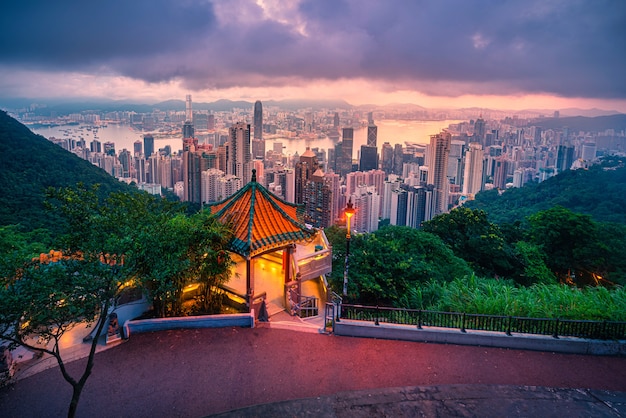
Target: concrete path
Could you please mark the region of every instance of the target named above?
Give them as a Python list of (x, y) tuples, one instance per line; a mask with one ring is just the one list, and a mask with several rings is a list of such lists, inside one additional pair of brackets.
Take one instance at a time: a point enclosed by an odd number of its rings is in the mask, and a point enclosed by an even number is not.
[[(78, 409), (78, 416), (119, 417), (201, 417), (256, 405), (304, 399), (290, 404), (303, 406), (299, 409), (279, 409), (277, 414), (263, 407), (237, 412), (233, 416), (286, 416), (316, 416), (315, 410), (329, 416), (448, 416), (457, 404), (458, 416), (502, 416), (502, 410), (509, 416), (555, 416), (554, 411), (562, 410), (561, 416), (625, 416), (624, 405), (626, 386), (626, 358), (571, 355), (516, 350), (341, 337), (266, 327), (253, 329), (239, 328), (180, 330), (134, 335), (130, 340), (96, 355), (96, 364), (83, 392)], [(16, 382), (14, 386), (0, 390), (0, 415), (4, 417), (65, 416), (71, 395), (70, 386), (62, 378), (57, 367)], [(69, 365), (70, 372), (77, 374), (83, 364), (83, 359)]]

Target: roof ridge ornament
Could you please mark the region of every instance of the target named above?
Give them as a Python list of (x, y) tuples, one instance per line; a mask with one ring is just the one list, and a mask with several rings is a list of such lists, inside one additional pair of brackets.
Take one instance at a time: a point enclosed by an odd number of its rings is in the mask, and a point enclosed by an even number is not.
[(256, 175), (256, 169), (252, 169), (252, 173), (251, 182), (257, 182)]

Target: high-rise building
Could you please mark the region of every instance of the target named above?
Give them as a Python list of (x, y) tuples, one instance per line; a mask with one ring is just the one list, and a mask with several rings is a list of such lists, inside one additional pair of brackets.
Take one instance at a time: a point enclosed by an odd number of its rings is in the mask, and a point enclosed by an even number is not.
[(305, 221), (315, 227), (320, 228), (325, 228), (333, 225), (332, 212), (332, 191), (330, 186), (326, 181), (324, 172), (319, 168), (312, 174), (304, 189)]
[(340, 178), (339, 174), (333, 173), (331, 172), (324, 175), (326, 184), (328, 185), (331, 192), (331, 225), (334, 224), (339, 217), (341, 212), (341, 208), (345, 207), (345, 203), (342, 195), (341, 194), (341, 187)]
[(311, 179), (313, 175), (319, 168), (319, 166), (316, 155), (308, 146), (295, 166), (295, 203), (300, 204), (305, 204), (305, 191), (308, 183)]
[(393, 174), (400, 175), (402, 174), (402, 169), (404, 161), (404, 152), (403, 148), (401, 144), (395, 144), (393, 152), (393, 171), (392, 169)]
[(378, 157), (377, 148), (374, 146), (362, 145), (360, 151), (360, 158), (359, 169), (362, 171), (366, 171), (378, 169)]
[(142, 141), (138, 140), (134, 142), (133, 147), (133, 156), (135, 156), (136, 157), (141, 155), (142, 153)]
[(380, 196), (376, 191), (374, 186), (370, 186), (360, 185), (357, 189), (351, 196), (351, 199), (354, 205), (355, 211), (356, 211), (352, 222), (352, 229), (359, 232), (375, 232), (378, 228), (378, 218), (380, 210)]
[(368, 116), (367, 140), (367, 145), (371, 147), (377, 147), (377, 127), (374, 123), (371, 111)]
[(477, 193), (483, 189), (483, 165), (484, 153), (481, 144), (477, 142), (471, 142), (465, 154), (465, 167), (463, 179), (463, 193), (472, 197)]
[(259, 159), (261, 160), (265, 158), (265, 142), (263, 139), (263, 112), (262, 105), (261, 101), (257, 100), (254, 105), (253, 119), (253, 123), (254, 131), (252, 145), (252, 154), (254, 159)]
[(341, 151), (342, 149), (341, 162), (341, 175), (345, 177), (346, 174), (352, 171), (353, 140), (354, 133), (353, 128), (342, 128), (342, 144)]
[(575, 148), (570, 145), (559, 145), (558, 147), (556, 165), (557, 172), (562, 172), (570, 169), (574, 161), (574, 154)]
[(393, 173), (393, 158), (394, 156), (393, 149), (389, 142), (385, 142), (382, 147), (381, 154), (381, 169), (388, 175)]
[(154, 153), (154, 139), (153, 135), (149, 134), (145, 134), (143, 138), (144, 152), (145, 157), (148, 158)]
[(474, 126), (474, 142), (478, 142), (482, 144), (481, 145), (485, 146), (485, 136), (486, 130), (485, 132), (486, 127), (484, 119), (482, 119), (482, 116), (475, 121)]
[(447, 176), (447, 166), (451, 141), (451, 133), (444, 131), (441, 133), (431, 136), (429, 166), (429, 174), (428, 183), (434, 186), (435, 209), (436, 211), (435, 215), (447, 212), (448, 204), (447, 206), (449, 184)]
[(226, 174), (233, 175), (242, 180), (242, 184), (247, 184), (251, 179), (252, 174), (251, 171), (252, 168), (251, 163), (252, 159), (250, 147), (250, 125), (242, 122), (238, 122), (229, 129), (230, 138), (227, 150)]
[(183, 139), (193, 138), (194, 136), (193, 114), (192, 109), (192, 104), (191, 95), (186, 95), (186, 112), (185, 116), (186, 118), (182, 130), (183, 135)]

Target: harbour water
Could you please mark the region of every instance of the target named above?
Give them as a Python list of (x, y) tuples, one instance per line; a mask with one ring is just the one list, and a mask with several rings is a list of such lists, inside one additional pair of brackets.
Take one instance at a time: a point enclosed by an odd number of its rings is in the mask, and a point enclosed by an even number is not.
[[(92, 140), (97, 139), (102, 143), (109, 142), (115, 143), (116, 152), (126, 149), (132, 152), (135, 141), (143, 141), (144, 133), (127, 125), (108, 124), (107, 126), (94, 129), (87, 125), (68, 125), (33, 129), (34, 132), (48, 138), (65, 138), (78, 140), (82, 138), (89, 144)], [(377, 145), (380, 150), (384, 142), (389, 142), (392, 146), (408, 142), (425, 144), (429, 142), (430, 136), (440, 132), (451, 124), (460, 122), (453, 120), (424, 121), (408, 120), (381, 120), (376, 122), (378, 129), (378, 136)], [(283, 138), (277, 137), (266, 140), (266, 149), (272, 149), (273, 142), (281, 142), (286, 155), (302, 154), (307, 147), (325, 149), (333, 148), (335, 144), (334, 140), (327, 138), (306, 139), (302, 138)], [(155, 138), (155, 149), (159, 149), (169, 145), (174, 153), (182, 149), (182, 138), (173, 136), (172, 137), (160, 138)], [(361, 145), (365, 145), (367, 141), (367, 126), (354, 129), (354, 158)]]

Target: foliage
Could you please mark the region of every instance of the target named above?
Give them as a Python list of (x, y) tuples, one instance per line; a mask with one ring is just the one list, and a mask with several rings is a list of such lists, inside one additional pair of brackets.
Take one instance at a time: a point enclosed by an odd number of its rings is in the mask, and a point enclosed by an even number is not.
[(451, 282), (441, 282), (431, 281), (422, 286), (420, 293), (431, 298), (423, 297), (423, 303), (417, 307), (423, 309), (440, 311), (542, 318), (554, 318), (584, 320), (603, 320), (626, 321), (626, 288), (618, 287), (611, 290), (600, 286), (596, 287), (578, 288), (560, 284), (535, 284), (531, 286), (519, 286), (509, 281), (490, 279), (482, 279), (472, 276), (468, 278), (455, 279)]
[(437, 216), (430, 221), (424, 223), (423, 230), (436, 235), (453, 250), (454, 254), (468, 262), (481, 275), (510, 277), (514, 272), (515, 264), (513, 248), (506, 241), (504, 235), (497, 225), (488, 221), (486, 212), (479, 210), (473, 210), (462, 207), (454, 209), (448, 213)]
[(11, 225), (18, 225), (20, 231), (28, 232), (41, 228), (50, 230), (53, 236), (60, 232), (63, 227), (62, 218), (59, 214), (48, 212), (44, 209), (45, 190), (50, 187), (56, 188), (73, 186), (79, 180), (88, 186), (95, 184), (101, 185), (98, 192), (100, 199), (112, 192), (132, 191), (133, 188), (117, 180), (101, 169), (56, 145), (42, 137), (31, 132), (28, 128), (6, 114), (6, 112), (0, 111), (0, 153), (2, 160), (0, 167), (0, 226)]
[(564, 282), (569, 282), (572, 277), (576, 283), (583, 284), (594, 283), (593, 276), (606, 271), (606, 262), (605, 255), (610, 251), (599, 234), (599, 230), (595, 222), (588, 215), (578, 214), (562, 207), (558, 206), (529, 217), (530, 229), (530, 235), (533, 242), (540, 246), (547, 255), (547, 266)]
[(230, 237), (228, 229), (206, 213), (200, 213), (189, 217), (182, 214), (155, 219), (147, 226), (137, 231), (134, 240), (135, 244), (129, 254), (128, 262), (144, 287), (152, 297), (155, 312), (159, 317), (181, 315), (184, 287), (196, 283), (200, 286), (199, 297), (203, 312), (216, 312), (220, 311), (219, 296), (213, 293), (216, 286), (227, 281), (232, 262), (226, 250)]
[(463, 205), (470, 209), (479, 209), (488, 213), (491, 221), (497, 224), (510, 223), (523, 219), (535, 213), (560, 205), (574, 212), (589, 215), (597, 222), (612, 222), (626, 224), (626, 168), (623, 163), (619, 166), (609, 169), (600, 165), (593, 166), (587, 170), (567, 170), (541, 183), (535, 184), (528, 184), (521, 188), (510, 188), (500, 195), (497, 190), (484, 191), (477, 194), (475, 200), (467, 202)]
[[(61, 189), (48, 192), (50, 197), (59, 203), (48, 207), (57, 210), (69, 225), (94, 228), (88, 231), (71, 230), (64, 241), (69, 244), (59, 258), (42, 262), (37, 258), (32, 261), (25, 258), (11, 257), (3, 266), (0, 277), (0, 314), (1, 338), (10, 341), (13, 346), (21, 345), (33, 350), (49, 354), (56, 358), (64, 378), (74, 388), (68, 415), (74, 416), (82, 390), (93, 368), (96, 345), (107, 318), (109, 308), (122, 285), (129, 277), (129, 271), (115, 254), (121, 254), (108, 250), (121, 248), (114, 239), (99, 240), (105, 236), (100, 226), (95, 222), (81, 218), (92, 211), (97, 212), (98, 204), (95, 191), (80, 188), (76, 190)], [(59, 347), (59, 342), (66, 333), (81, 322), (95, 325), (95, 331), (86, 365), (82, 375), (76, 379), (67, 372)]]
[[(429, 280), (444, 281), (470, 274), (471, 270), (464, 261), (458, 258), (434, 235), (408, 227), (388, 226), (370, 234), (357, 235), (352, 238), (349, 262), (349, 270), (348, 291), (350, 299), (357, 299), (362, 303), (375, 303), (383, 305), (403, 306), (406, 301), (407, 292), (421, 283)], [(345, 255), (345, 231), (338, 228), (330, 228), (326, 230), (327, 236), (333, 247), (333, 271), (331, 275), (331, 285), (336, 289), (342, 289)]]

